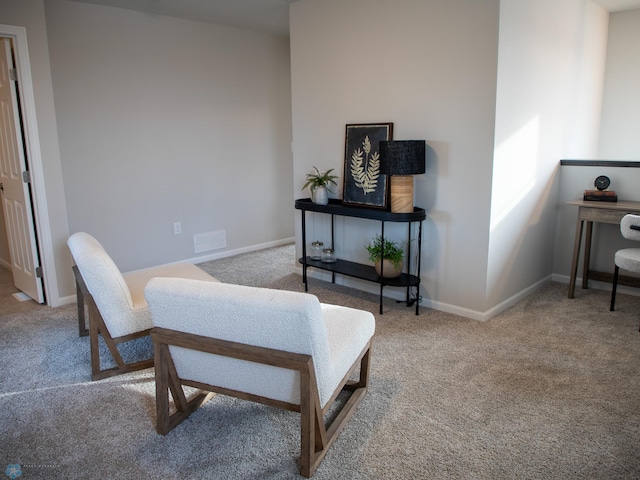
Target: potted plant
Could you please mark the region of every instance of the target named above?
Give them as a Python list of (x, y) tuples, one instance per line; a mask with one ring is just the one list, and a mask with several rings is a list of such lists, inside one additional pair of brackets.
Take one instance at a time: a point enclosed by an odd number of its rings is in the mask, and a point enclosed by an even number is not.
[[(393, 278), (397, 277), (401, 274), (403, 267), (404, 250), (395, 242), (378, 235), (365, 247), (369, 253), (369, 259), (375, 263), (375, 267), (377, 274), (386, 278)], [(381, 263), (382, 265), (382, 271), (383, 275), (381, 275)]]
[(303, 190), (309, 187), (311, 194), (311, 198), (314, 203), (322, 205), (326, 205), (328, 202), (328, 192), (331, 191), (331, 185), (337, 185), (335, 180), (340, 177), (330, 174), (335, 169), (330, 169), (323, 173), (322, 173), (314, 166), (315, 173), (307, 174), (305, 179), (307, 180), (302, 189)]

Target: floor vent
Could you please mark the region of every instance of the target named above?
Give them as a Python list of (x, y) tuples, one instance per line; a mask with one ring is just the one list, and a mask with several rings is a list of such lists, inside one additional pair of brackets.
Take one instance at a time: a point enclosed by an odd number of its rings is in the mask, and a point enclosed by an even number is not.
[(23, 302), (31, 299), (28, 295), (22, 292), (18, 292), (12, 294), (14, 298), (16, 298), (18, 301)]
[(219, 231), (203, 233), (194, 235), (194, 250), (196, 254), (227, 247), (226, 236), (226, 230), (219, 230)]

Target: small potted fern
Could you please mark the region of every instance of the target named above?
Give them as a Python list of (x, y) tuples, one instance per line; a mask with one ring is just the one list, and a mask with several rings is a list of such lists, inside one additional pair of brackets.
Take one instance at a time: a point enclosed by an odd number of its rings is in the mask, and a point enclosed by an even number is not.
[(397, 243), (381, 236), (377, 235), (369, 244), (365, 246), (369, 254), (369, 259), (375, 263), (375, 268), (378, 275), (387, 278), (397, 278), (402, 272), (403, 267), (404, 251)]
[(335, 180), (340, 177), (330, 174), (335, 169), (330, 169), (322, 173), (314, 166), (315, 173), (307, 174), (306, 177), (306, 182), (302, 188), (303, 190), (309, 187), (311, 195), (312, 202), (317, 204), (324, 205), (328, 204), (328, 192), (331, 191), (331, 185), (337, 185)]

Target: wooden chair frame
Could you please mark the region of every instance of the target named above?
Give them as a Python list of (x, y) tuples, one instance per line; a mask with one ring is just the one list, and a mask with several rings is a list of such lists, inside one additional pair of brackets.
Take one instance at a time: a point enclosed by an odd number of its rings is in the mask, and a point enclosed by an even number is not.
[[(321, 407), (312, 356), (232, 342), (163, 328), (153, 327), (150, 332), (154, 345), (156, 388), (157, 432), (164, 436), (216, 393), (232, 396), (300, 413), (301, 445), (300, 472), (304, 477), (311, 477), (331, 446), (366, 394), (369, 376), (371, 339), (367, 344), (328, 402), (323, 410)], [(170, 345), (298, 371), (300, 375), (300, 405), (271, 399), (248, 393), (179, 378), (169, 350)], [(349, 397), (331, 422), (325, 426), (324, 416), (342, 391), (350, 392)], [(188, 400), (185, 395), (182, 385), (198, 388), (203, 391)], [(359, 380), (348, 380), (359, 366)], [(175, 412), (170, 414), (169, 390), (172, 396)]]
[(77, 304), (78, 314), (78, 324), (79, 336), (89, 336), (89, 329), (86, 322), (85, 311), (85, 299), (84, 301), (85, 291), (89, 296), (86, 286), (77, 266), (73, 266), (73, 272), (75, 277), (76, 283)]
[[(149, 335), (150, 329), (119, 337), (111, 337), (97, 306), (84, 281), (78, 267), (74, 265), (73, 270), (75, 276), (77, 293), (79, 336), (89, 335), (90, 343), (92, 380), (98, 380), (151, 367), (155, 364), (153, 358), (131, 363), (125, 362), (118, 350), (117, 345), (124, 342)], [(101, 369), (100, 360), (99, 335), (101, 335), (117, 366), (107, 369)], [(86, 327), (85, 310), (85, 303), (88, 308), (89, 328)]]

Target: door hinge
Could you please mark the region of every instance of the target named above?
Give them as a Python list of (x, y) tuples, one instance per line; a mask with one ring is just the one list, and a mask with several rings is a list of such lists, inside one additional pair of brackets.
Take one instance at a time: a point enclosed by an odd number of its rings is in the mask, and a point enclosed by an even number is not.
[(31, 183), (31, 178), (30, 171), (23, 171), (22, 175), (24, 184), (25, 183)]
[(10, 68), (9, 70), (9, 74), (10, 80), (15, 81), (17, 81), (17, 70), (14, 68)]
[(35, 268), (35, 274), (37, 278), (43, 278), (43, 275), (42, 268), (43, 267), (39, 266)]

